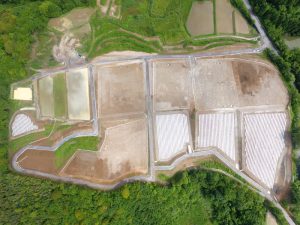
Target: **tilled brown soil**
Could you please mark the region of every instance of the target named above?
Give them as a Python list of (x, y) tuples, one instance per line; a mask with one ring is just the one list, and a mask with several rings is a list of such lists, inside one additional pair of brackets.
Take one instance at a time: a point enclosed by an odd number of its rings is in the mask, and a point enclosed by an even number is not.
[(55, 167), (55, 159), (54, 152), (49, 151), (35, 150), (30, 150), (30, 149), (26, 151), (17, 159), (17, 161), (22, 168), (32, 170), (53, 174), (57, 174), (58, 171)]

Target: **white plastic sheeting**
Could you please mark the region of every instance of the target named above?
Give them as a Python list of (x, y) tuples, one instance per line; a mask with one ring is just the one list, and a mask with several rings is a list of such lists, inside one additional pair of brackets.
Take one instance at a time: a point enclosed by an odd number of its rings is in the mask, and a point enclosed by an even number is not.
[(286, 113), (282, 113), (267, 113), (247, 114), (244, 116), (245, 140), (244, 139), (245, 147), (245, 161), (247, 169), (268, 187), (272, 188), (275, 182), (276, 170), (280, 156), (285, 147), (284, 135), (286, 127)]
[(34, 125), (29, 116), (28, 116), (24, 114), (18, 114), (14, 119), (13, 123), (12, 124), (12, 136), (17, 136), (31, 131), (39, 129), (38, 128), (38, 126)]
[(235, 134), (235, 115), (232, 111), (228, 113), (218, 113), (200, 114), (198, 118), (199, 118), (198, 123), (198, 128), (197, 147), (216, 147), (226, 154), (230, 158), (235, 161), (236, 157)]
[(190, 142), (189, 128), (187, 115), (183, 114), (170, 114), (166, 115), (156, 115), (156, 128), (158, 148), (158, 161), (165, 161), (169, 160), (177, 154), (182, 151), (187, 149), (187, 146)]

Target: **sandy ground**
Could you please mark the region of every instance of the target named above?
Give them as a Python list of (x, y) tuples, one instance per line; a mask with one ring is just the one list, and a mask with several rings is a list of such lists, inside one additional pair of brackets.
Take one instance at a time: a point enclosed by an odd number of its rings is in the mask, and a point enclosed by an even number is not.
[(190, 66), (188, 61), (184, 60), (158, 60), (152, 62), (153, 74), (153, 80), (154, 106), (155, 110), (160, 111), (166, 110), (187, 109), (189, 108), (192, 95), (192, 91), (191, 87), (192, 85), (190, 73)]
[(233, 33), (233, 26), (232, 13), (234, 9), (233, 8), (228, 0), (217, 0), (216, 3), (216, 9), (217, 27), (217, 32), (220, 33)]
[(74, 120), (90, 120), (90, 110), (89, 87), (89, 82), (88, 71), (87, 67), (82, 69), (72, 70), (66, 74), (67, 85), (68, 95), (68, 113), (69, 119)]
[(187, 28), (189, 32), (192, 36), (211, 34), (214, 32), (213, 11), (213, 5), (211, 1), (205, 1), (201, 2), (194, 2), (188, 17), (187, 24)]
[(236, 32), (242, 34), (248, 34), (250, 32), (249, 27), (246, 21), (241, 14), (237, 11), (235, 11), (235, 22)]
[(53, 87), (53, 78), (49, 76), (48, 76), (44, 78), (43, 78), (38, 81), (38, 96), (40, 111), (42, 117), (54, 117), (54, 106)]
[(143, 113), (145, 110), (145, 85), (143, 69), (143, 63), (138, 61), (133, 63), (114, 64), (99, 66), (96, 67), (97, 81), (98, 102), (99, 114), (100, 117), (126, 114), (135, 113)]
[(126, 178), (124, 177), (140, 174), (146, 174), (148, 171), (148, 145), (147, 124), (145, 118), (136, 118), (106, 129), (104, 140), (100, 149), (99, 152), (78, 151), (61, 172), (62, 175), (79, 178), (92, 181), (92, 182), (111, 183), (115, 182), (116, 180)]

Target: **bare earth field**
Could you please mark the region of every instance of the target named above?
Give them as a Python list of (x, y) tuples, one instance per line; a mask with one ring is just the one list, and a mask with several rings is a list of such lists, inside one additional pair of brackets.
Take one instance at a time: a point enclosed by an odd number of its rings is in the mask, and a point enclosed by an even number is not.
[(56, 174), (57, 172), (56, 168), (55, 167), (55, 159), (54, 152), (49, 151), (35, 150), (30, 150), (30, 149), (26, 151), (17, 159), (18, 163), (22, 168), (39, 171), (42, 172), (52, 174)]
[(192, 36), (204, 35), (211, 34), (214, 32), (213, 11), (213, 3), (210, 1), (204, 1), (200, 2), (193, 2), (193, 4), (187, 20), (187, 25), (186, 25), (189, 32)]
[(105, 137), (99, 152), (78, 151), (61, 172), (61, 175), (85, 179), (98, 183), (114, 183), (119, 179), (123, 179), (128, 176), (136, 175), (147, 174), (148, 170), (148, 138), (146, 120), (145, 118), (134, 118), (136, 119), (131, 119), (125, 123), (110, 127), (105, 130)]
[(134, 62), (114, 64), (109, 65), (97, 66), (96, 69), (98, 93), (98, 108), (100, 117), (110, 116), (121, 115), (132, 113), (144, 113), (145, 109), (145, 84), (143, 68), (143, 63), (139, 61)]
[(189, 63), (187, 60), (158, 60), (152, 62), (153, 68), (153, 78), (154, 108), (158, 111), (169, 110), (184, 109), (188, 109), (190, 105), (190, 101), (192, 97), (192, 91), (191, 86), (192, 84), (190, 75), (191, 71)]
[(233, 21), (232, 14), (234, 10), (228, 0), (217, 0), (216, 3), (216, 9), (217, 27), (217, 32), (220, 33), (233, 33)]

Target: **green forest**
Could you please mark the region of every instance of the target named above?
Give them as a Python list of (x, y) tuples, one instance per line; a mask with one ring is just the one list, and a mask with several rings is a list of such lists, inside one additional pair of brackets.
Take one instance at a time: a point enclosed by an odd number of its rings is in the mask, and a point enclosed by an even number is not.
[[(70, 184), (61, 183), (19, 175), (9, 170), (8, 145), (8, 127), (10, 114), (14, 104), (9, 100), (10, 84), (29, 76), (27, 65), (30, 58), (30, 50), (34, 40), (33, 35), (42, 33), (46, 30), (49, 19), (59, 16), (76, 7), (96, 5), (94, 0), (49, 0), (45, 1), (29, 0), (2, 0), (0, 6), (0, 130), (0, 224), (120, 224), (200, 224), (218, 224), (222, 225), (235, 224), (255, 225), (264, 224), (267, 209), (271, 210), (281, 224), (285, 224), (283, 217), (274, 206), (244, 185), (224, 175), (201, 168), (177, 174), (168, 180), (167, 184), (163, 185), (138, 182), (126, 185), (114, 191), (104, 192)], [(299, 34), (299, 20), (291, 21), (290, 15), (299, 11), (293, 9), (299, 7), (299, 1), (281, 1), (250, 0), (256, 12), (261, 18), (267, 29), (269, 35), (280, 52), (280, 56), (267, 52), (268, 56), (280, 69), (284, 79), (288, 85), (292, 97), (293, 123), (293, 137), (295, 148), (300, 145), (297, 141), (300, 136), (299, 121), (298, 116), (299, 94), (295, 86), (300, 89), (300, 55), (299, 50), (288, 50), (282, 41), (282, 35), (288, 33), (292, 35)], [(300, 180), (293, 182), (292, 197), (285, 205), (293, 214), (300, 225)], [(273, 10), (278, 11), (278, 16), (286, 18), (285, 22), (281, 17), (276, 20), (269, 15), (274, 14)], [(154, 8), (153, 13), (160, 14), (160, 10)], [(133, 0), (122, 0), (133, 5)]]

